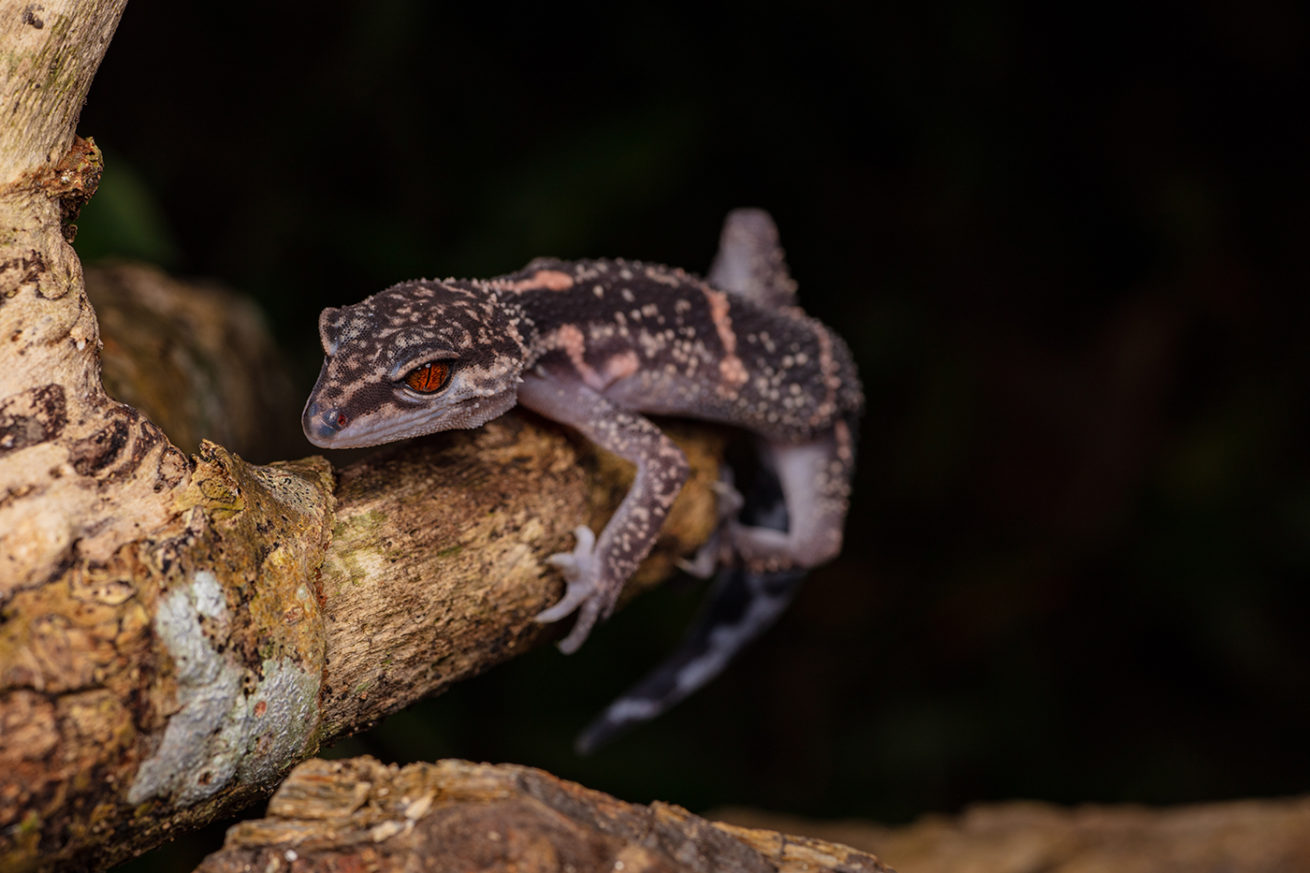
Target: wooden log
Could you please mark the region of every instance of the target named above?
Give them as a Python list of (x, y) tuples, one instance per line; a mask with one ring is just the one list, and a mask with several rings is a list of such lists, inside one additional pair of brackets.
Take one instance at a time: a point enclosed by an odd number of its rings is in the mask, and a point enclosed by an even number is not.
[(1310, 796), (1154, 807), (1137, 804), (1063, 806), (1030, 801), (978, 804), (957, 815), (927, 815), (910, 824), (892, 827), (854, 821), (818, 821), (747, 809), (719, 810), (711, 815), (744, 827), (794, 830), (869, 851), (875, 848), (887, 862), (917, 873), (954, 873), (963, 869), (980, 873), (1134, 873), (1280, 873), (1310, 869)]
[(620, 870), (629, 873), (884, 873), (891, 870), (872, 855), (823, 841), (713, 823), (670, 804), (629, 804), (531, 768), (511, 765), (496, 766), (452, 760), (390, 768), (369, 757), (342, 761), (311, 760), (297, 767), (270, 801), (267, 818), (240, 823), (229, 830), (224, 848), (204, 861), (197, 873), (235, 873), (253, 870), (368, 870), (384, 873), (416, 869), (417, 860), (432, 873), (478, 870), (529, 873), (571, 870)]

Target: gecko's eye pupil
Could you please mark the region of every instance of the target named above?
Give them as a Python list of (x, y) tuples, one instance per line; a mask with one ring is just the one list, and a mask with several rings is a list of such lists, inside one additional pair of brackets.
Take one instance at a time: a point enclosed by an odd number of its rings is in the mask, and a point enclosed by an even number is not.
[(338, 411), (335, 417), (335, 421), (338, 428), (343, 428), (348, 422), (348, 417), (344, 412)]
[(412, 390), (418, 393), (425, 394), (435, 393), (445, 387), (450, 375), (451, 370), (450, 363), (439, 361), (425, 363), (411, 370), (404, 378), (405, 384)]

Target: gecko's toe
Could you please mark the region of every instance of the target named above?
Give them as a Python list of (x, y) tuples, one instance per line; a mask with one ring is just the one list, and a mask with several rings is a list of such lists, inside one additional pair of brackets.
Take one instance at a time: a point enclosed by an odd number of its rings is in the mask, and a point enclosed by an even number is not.
[(588, 577), (596, 560), (594, 555), (595, 535), (587, 526), (579, 526), (573, 531), (577, 542), (572, 552), (557, 553), (546, 559), (548, 563), (559, 568), (570, 585)]
[(697, 578), (706, 579), (713, 575), (722, 558), (723, 544), (723, 538), (717, 529), (704, 544), (689, 558), (679, 558), (674, 562), (680, 569)]
[(565, 654), (572, 654), (578, 650), (588, 637), (599, 618), (599, 601), (593, 598), (589, 600), (579, 609), (577, 618), (573, 627), (565, 638), (557, 643), (558, 649)]
[(561, 599), (552, 606), (540, 612), (534, 617), (534, 621), (543, 624), (553, 623), (566, 617), (588, 601), (592, 594), (592, 589), (588, 586), (576, 586), (570, 585)]
[(590, 560), (594, 551), (595, 541), (595, 535), (590, 528), (584, 525), (580, 525), (573, 530), (576, 541), (574, 549), (571, 553), (558, 553), (547, 560), (551, 563), (558, 565), (565, 563), (564, 558), (570, 561), (583, 562)]

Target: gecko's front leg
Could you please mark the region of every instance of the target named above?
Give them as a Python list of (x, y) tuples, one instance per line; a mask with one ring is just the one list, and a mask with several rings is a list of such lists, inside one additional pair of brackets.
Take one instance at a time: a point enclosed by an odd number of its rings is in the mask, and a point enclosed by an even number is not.
[(632, 462), (637, 467), (633, 484), (619, 507), (592, 546), (591, 533), (586, 527), (578, 529), (578, 547), (572, 552), (553, 556), (551, 562), (563, 570), (568, 587), (562, 600), (536, 617), (541, 622), (557, 621), (577, 609), (575, 625), (558, 647), (568, 654), (580, 647), (597, 621), (611, 613), (625, 582), (653, 547), (666, 515), (687, 477), (689, 467), (680, 449), (657, 427), (641, 415), (619, 408), (565, 366), (551, 368), (539, 367), (525, 376), (517, 392), (520, 405), (575, 429), (596, 444)]

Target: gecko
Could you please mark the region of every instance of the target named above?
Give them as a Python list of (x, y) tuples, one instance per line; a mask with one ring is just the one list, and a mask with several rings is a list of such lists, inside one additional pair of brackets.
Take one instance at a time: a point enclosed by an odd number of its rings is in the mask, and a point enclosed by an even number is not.
[(717, 254), (706, 277), (643, 261), (535, 259), (518, 272), (492, 278), (404, 281), (352, 305), (322, 310), (318, 325), (325, 361), (301, 416), (304, 433), (319, 448), (373, 446), (445, 430), (476, 427), (518, 405), (563, 425), (635, 466), (634, 483), (598, 536), (586, 525), (576, 527), (574, 550), (547, 558), (566, 582), (562, 598), (534, 618), (543, 625), (575, 617), (558, 648), (572, 654), (613, 610), (625, 582), (650, 551), (690, 468), (681, 450), (647, 415), (665, 415), (727, 423), (749, 434), (758, 471), (743, 498), (727, 468), (717, 486), (719, 522), (708, 542), (681, 564), (697, 577), (718, 574), (705, 608), (673, 655), (607, 708), (579, 738), (578, 749), (588, 751), (634, 724), (650, 719), (704, 685), (782, 613), (806, 571), (832, 559), (841, 548), (855, 458), (856, 427), (865, 402), (851, 352), (838, 334), (801, 311), (774, 222), (764, 210), (741, 208), (726, 218)]

